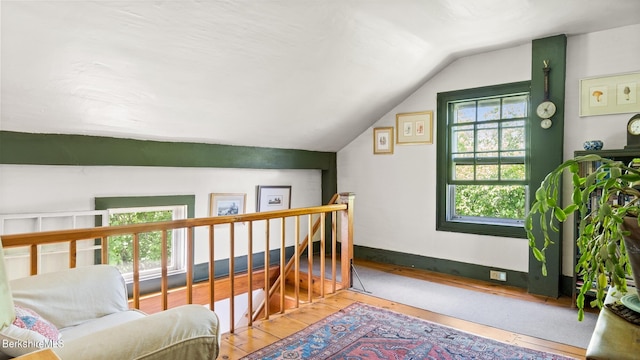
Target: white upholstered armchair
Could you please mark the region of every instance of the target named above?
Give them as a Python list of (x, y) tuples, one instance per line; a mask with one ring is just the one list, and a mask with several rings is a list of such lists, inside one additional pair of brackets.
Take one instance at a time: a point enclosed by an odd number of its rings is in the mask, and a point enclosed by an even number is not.
[(129, 308), (124, 280), (116, 268), (106, 265), (97, 265), (32, 276), (7, 282), (1, 243), (0, 244), (0, 359), (16, 357), (49, 346), (62, 360), (85, 359), (216, 359), (219, 348), (219, 336), (218, 318), (211, 310), (199, 305), (186, 305), (151, 315)]

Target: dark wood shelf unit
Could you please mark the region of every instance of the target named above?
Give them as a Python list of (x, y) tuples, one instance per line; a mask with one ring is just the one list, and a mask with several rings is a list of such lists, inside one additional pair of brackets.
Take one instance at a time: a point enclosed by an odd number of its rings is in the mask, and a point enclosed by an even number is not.
[[(592, 154), (596, 154), (602, 157), (618, 161), (622, 161), (623, 163), (628, 164), (635, 158), (640, 158), (640, 148), (631, 148), (627, 149), (617, 149), (595, 150), (586, 151), (582, 150), (574, 152), (574, 156), (582, 156)], [(575, 304), (575, 299), (579, 290), (579, 286), (582, 286), (582, 281), (578, 279), (578, 275), (575, 271), (575, 268), (580, 256), (576, 243), (576, 239), (578, 238), (579, 220), (577, 217), (574, 222), (573, 251), (573, 281), (572, 296)], [(582, 173), (581, 176), (585, 176)]]

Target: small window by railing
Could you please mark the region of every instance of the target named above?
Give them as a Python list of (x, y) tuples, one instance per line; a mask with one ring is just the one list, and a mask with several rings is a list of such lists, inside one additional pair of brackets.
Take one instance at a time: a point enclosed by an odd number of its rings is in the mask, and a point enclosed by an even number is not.
[[(187, 218), (187, 205), (180, 206), (159, 206), (132, 208), (118, 208), (108, 209), (109, 226), (125, 225), (176, 220)], [(143, 233), (139, 234), (140, 269), (140, 276), (141, 280), (158, 277), (161, 275), (162, 232), (158, 231)], [(133, 235), (109, 236), (108, 247), (109, 264), (118, 267), (127, 282), (133, 281)], [(186, 260), (185, 249), (186, 229), (176, 229), (167, 232), (168, 262), (168, 274), (185, 273)]]

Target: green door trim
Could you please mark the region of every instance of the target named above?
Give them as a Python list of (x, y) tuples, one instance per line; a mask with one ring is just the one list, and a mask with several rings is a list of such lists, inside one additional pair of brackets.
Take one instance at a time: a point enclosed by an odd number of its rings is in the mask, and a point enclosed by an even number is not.
[[(544, 61), (548, 62), (550, 68), (549, 77), (549, 99), (555, 103), (557, 107), (556, 113), (552, 118), (553, 125), (548, 129), (541, 129), (540, 120), (533, 111), (529, 134), (530, 138), (531, 150), (530, 172), (531, 176), (530, 198), (534, 199), (536, 190), (547, 174), (562, 162), (563, 156), (565, 87), (566, 69), (566, 51), (567, 39), (564, 34), (535, 40), (532, 43), (531, 94), (531, 104), (532, 110), (544, 100)], [(546, 253), (548, 276), (542, 276), (541, 265), (529, 250), (529, 278), (528, 289), (530, 293), (558, 298), (562, 284), (562, 251), (562, 232), (552, 234), (551, 239), (559, 246), (550, 247)], [(541, 234), (536, 234), (536, 239), (544, 239)]]

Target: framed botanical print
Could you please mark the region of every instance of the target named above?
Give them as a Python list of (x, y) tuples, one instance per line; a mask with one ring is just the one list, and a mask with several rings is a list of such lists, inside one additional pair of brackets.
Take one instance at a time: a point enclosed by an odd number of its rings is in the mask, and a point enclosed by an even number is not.
[(602, 77), (595, 77), (580, 80), (580, 105), (579, 116), (588, 116), (640, 112), (640, 96), (638, 96), (638, 90), (640, 90), (640, 72), (635, 73), (623, 74)]
[(397, 135), (396, 144), (433, 144), (433, 111), (421, 111), (423, 112), (403, 113), (396, 114), (396, 133)]
[(394, 130), (393, 127), (380, 127), (378, 128), (374, 128), (373, 137), (373, 154), (393, 154), (393, 134)]

